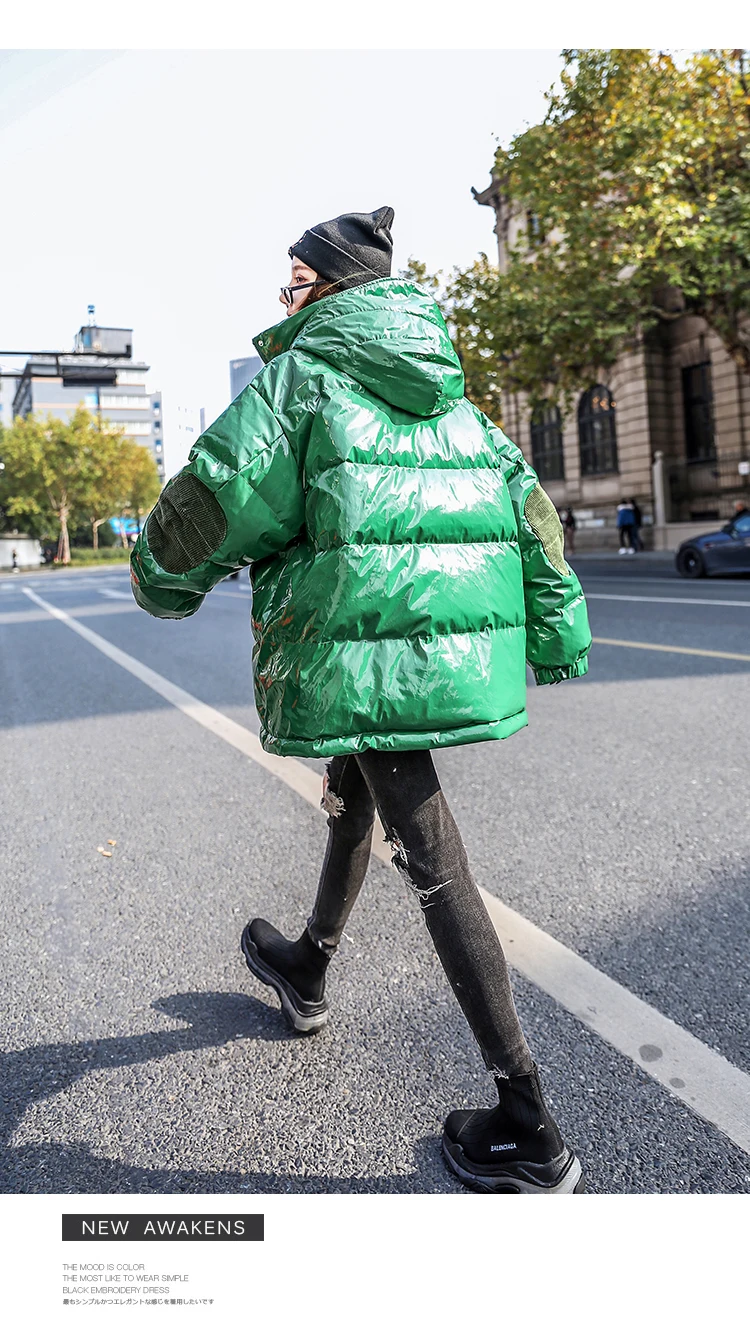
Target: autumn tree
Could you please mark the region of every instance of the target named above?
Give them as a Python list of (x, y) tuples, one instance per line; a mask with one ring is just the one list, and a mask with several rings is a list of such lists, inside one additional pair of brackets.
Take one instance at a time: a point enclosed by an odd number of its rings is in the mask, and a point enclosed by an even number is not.
[(5, 468), (0, 476), (0, 502), (7, 517), (39, 534), (56, 525), (59, 534), (57, 561), (66, 564), (70, 559), (69, 523), (86, 519), (92, 525), (95, 547), (97, 530), (104, 520), (131, 507), (143, 509), (158, 496), (159, 482), (155, 464), (146, 447), (134, 445), (120, 433), (107, 429), (84, 408), (79, 406), (67, 423), (55, 418), (18, 418), (3, 436), (2, 449)]
[(679, 61), (669, 54), (640, 49), (566, 50), (559, 89), (549, 94), (546, 118), (497, 151), (493, 172), (503, 195), (526, 222), (503, 274), (483, 259), (469, 270), (453, 276), (453, 322), (465, 324), (504, 388), (524, 391), (536, 402), (565, 399), (612, 364), (621, 353), (661, 320), (671, 320), (688, 311), (705, 318), (741, 370), (750, 373), (750, 91), (747, 56), (742, 50), (708, 50)]
[(91, 528), (93, 549), (98, 549), (98, 529), (121, 509), (121, 505), (127, 489), (127, 472), (126, 449), (129, 444), (119, 433), (102, 430), (97, 425), (94, 451), (92, 455), (85, 493), (86, 517)]
[(161, 481), (153, 456), (147, 447), (130, 442), (126, 442), (125, 462), (126, 466), (126, 480), (123, 509), (134, 515), (138, 521), (139, 531), (142, 517), (149, 512), (157, 500), (161, 489)]
[(92, 529), (93, 548), (98, 549), (98, 531), (100, 526), (115, 515), (131, 513), (140, 520), (143, 514), (151, 509), (159, 495), (161, 484), (154, 458), (148, 448), (122, 436), (122, 432), (110, 430), (103, 421), (97, 440), (95, 457), (92, 461), (87, 492), (88, 519)]

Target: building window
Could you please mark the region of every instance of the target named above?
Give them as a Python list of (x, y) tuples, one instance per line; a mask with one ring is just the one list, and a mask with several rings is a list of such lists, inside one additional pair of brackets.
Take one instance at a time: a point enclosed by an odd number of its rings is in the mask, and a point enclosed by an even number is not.
[(541, 482), (564, 479), (563, 446), (560, 411), (556, 406), (536, 410), (531, 419), (530, 429), (533, 466)]
[(578, 407), (578, 422), (581, 474), (585, 476), (618, 473), (617, 448), (615, 422), (615, 401), (609, 389), (602, 385), (597, 385), (582, 395)]
[(147, 410), (148, 407), (143, 396), (112, 394), (104, 393), (100, 395), (100, 404), (102, 408), (127, 409), (134, 409)]
[(104, 419), (103, 426), (105, 430), (109, 429), (115, 432), (121, 432), (128, 437), (151, 437), (151, 424), (142, 420), (137, 421)]
[(710, 361), (682, 368), (682, 383), (685, 426), (685, 441), (686, 459), (690, 464), (716, 459), (713, 417), (713, 399)]
[(539, 215), (531, 211), (527, 211), (526, 216), (527, 238), (530, 246), (541, 245), (545, 240), (545, 235)]

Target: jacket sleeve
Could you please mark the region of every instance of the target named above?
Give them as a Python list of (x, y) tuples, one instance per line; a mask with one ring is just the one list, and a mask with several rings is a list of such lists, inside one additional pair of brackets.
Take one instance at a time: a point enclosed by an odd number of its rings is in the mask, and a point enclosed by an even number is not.
[(582, 676), (587, 672), (591, 637), (585, 600), (578, 578), (565, 562), (563, 530), (556, 508), (542, 488), (536, 474), (519, 449), (490, 419), (484, 419), (499, 454), (515, 513), (523, 571), (527, 640), (527, 660), (534, 673), (537, 684), (548, 684)]
[(304, 526), (304, 495), (299, 466), (289, 441), (271, 409), (252, 383), (197, 441), (184, 468), (165, 486), (134, 548), (131, 560), (131, 577), (134, 596), (140, 607), (159, 618), (181, 618), (195, 613), (211, 588), (229, 573), (286, 548)]

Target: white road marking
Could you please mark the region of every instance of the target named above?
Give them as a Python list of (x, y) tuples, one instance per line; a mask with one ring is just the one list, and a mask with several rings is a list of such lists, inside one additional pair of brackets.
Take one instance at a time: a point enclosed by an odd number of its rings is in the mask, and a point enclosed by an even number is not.
[[(741, 1149), (750, 1154), (750, 1076), (546, 933), (484, 889), (479, 889), (511, 963), (520, 972), (594, 1032), (672, 1092), (674, 1096), (720, 1130)], [(25, 587), (29, 598), (179, 710), (278, 778), (319, 811), (322, 777), (297, 759), (274, 756), (263, 751), (258, 736), (179, 687)], [(391, 853), (379, 824), (372, 851), (384, 864), (391, 864)]]
[(110, 599), (129, 602), (135, 604), (134, 597), (130, 591), (120, 591), (105, 587), (98, 587), (98, 593)]
[[(105, 615), (118, 615), (133, 612), (139, 612), (134, 600), (128, 608), (121, 606), (116, 607), (111, 603), (104, 604), (78, 605), (69, 610), (70, 615), (80, 617), (97, 617)], [(50, 621), (53, 616), (41, 610), (29, 610), (25, 609), (22, 611), (0, 612), (0, 625)]]
[[(608, 579), (619, 581), (666, 581), (684, 587), (692, 585), (697, 581), (707, 585), (729, 584), (734, 581), (744, 579), (742, 574), (727, 573), (726, 576), (710, 575), (703, 578), (690, 578), (682, 576), (677, 569), (674, 551), (661, 551), (662, 561), (645, 563), (641, 561), (634, 563), (630, 561), (609, 562), (605, 572), (602, 560), (593, 560), (597, 565), (597, 571), (590, 574), (598, 580)], [(588, 561), (578, 554), (573, 557), (572, 561)]]
[(619, 576), (585, 573), (580, 577), (582, 584), (591, 582), (615, 584), (624, 588), (630, 585), (636, 588), (666, 586), (670, 589), (702, 589), (706, 590), (723, 589), (738, 590), (742, 588), (743, 578), (729, 578), (723, 579), (711, 577), (697, 585), (695, 581), (674, 576), (657, 576), (650, 573), (644, 577), (623, 575)]
[(610, 594), (586, 592), (585, 596), (587, 600), (594, 599), (633, 602), (644, 602), (666, 604), (695, 605), (712, 605), (724, 607), (745, 607), (750, 608), (750, 601), (717, 600), (681, 597), (663, 597), (632, 595)]
[(39, 580), (28, 582), (30, 589), (64, 591), (89, 589), (98, 585), (102, 579), (101, 575), (97, 577), (68, 578), (62, 577), (55, 578), (51, 577)]
[(726, 652), (681, 646), (649, 643), (637, 641), (615, 639), (596, 636), (592, 638), (593, 643), (632, 649), (639, 649), (664, 653), (672, 653), (684, 655), (750, 662), (750, 654)]
[(482, 891), (491, 918), (512, 965), (598, 1035), (657, 1080), (701, 1116), (712, 1123), (744, 1151), (750, 1154), (750, 1076), (575, 953), (493, 896)]

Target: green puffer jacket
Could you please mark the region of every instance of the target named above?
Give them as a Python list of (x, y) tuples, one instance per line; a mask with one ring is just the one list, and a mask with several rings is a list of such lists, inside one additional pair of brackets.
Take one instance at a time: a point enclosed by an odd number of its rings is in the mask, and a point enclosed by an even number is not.
[(179, 618), (195, 613), (207, 592), (231, 571), (252, 563), (255, 696), (265, 750), (284, 755), (329, 756), (374, 748), (396, 750), (431, 748), (506, 737), (527, 724), (525, 661), (544, 684), (585, 674), (590, 635), (583, 593), (563, 557), (562, 530), (556, 512), (518, 448), (464, 397), (464, 377), (439, 309), (425, 290), (391, 278), (344, 291), (301, 310), (254, 341), (266, 364), (247, 388), (197, 441), (187, 466), (167, 484), (134, 549), (131, 570), (136, 601), (153, 616)]

